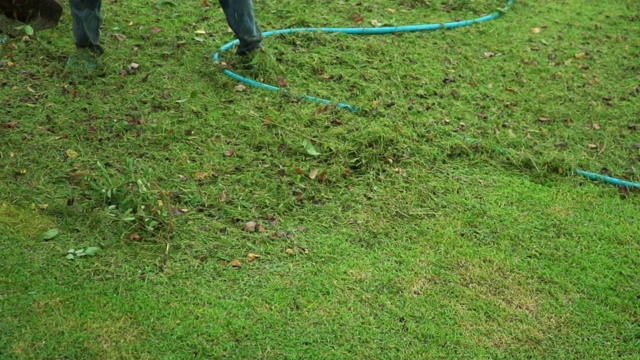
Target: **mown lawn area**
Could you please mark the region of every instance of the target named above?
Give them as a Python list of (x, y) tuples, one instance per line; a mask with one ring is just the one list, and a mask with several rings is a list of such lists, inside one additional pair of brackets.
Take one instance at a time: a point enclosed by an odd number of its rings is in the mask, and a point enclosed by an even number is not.
[[(216, 1), (105, 0), (102, 39), (106, 50), (98, 71), (85, 78), (63, 72), (68, 55), (74, 51), (68, 7), (56, 28), (0, 44), (0, 359), (640, 359), (640, 191), (591, 181), (575, 174), (579, 169), (640, 183), (640, 1), (520, 0), (496, 20), (459, 29), (377, 36), (311, 33), (268, 37), (250, 67), (230, 52), (220, 54), (224, 65), (214, 65), (211, 54), (233, 38)], [(504, 6), (504, 0), (449, 0), (279, 1), (253, 0), (263, 31), (295, 27), (372, 27), (444, 22), (479, 17)], [(241, 84), (222, 73), (224, 66), (244, 76), (287, 89), (281, 94)], [(362, 110), (353, 112), (300, 99), (300, 93), (355, 105)]]

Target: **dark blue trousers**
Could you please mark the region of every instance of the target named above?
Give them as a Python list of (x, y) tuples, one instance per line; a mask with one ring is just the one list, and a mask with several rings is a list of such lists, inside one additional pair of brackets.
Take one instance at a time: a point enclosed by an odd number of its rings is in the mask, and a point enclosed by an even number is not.
[[(224, 11), (228, 24), (238, 38), (240, 43), (237, 49), (238, 55), (243, 55), (259, 48), (262, 40), (261, 32), (255, 20), (252, 0), (219, 0), (220, 5)], [(103, 49), (99, 42), (101, 19), (100, 13), (102, 0), (69, 0), (73, 22), (73, 34), (78, 48), (87, 48), (99, 54), (103, 53)]]

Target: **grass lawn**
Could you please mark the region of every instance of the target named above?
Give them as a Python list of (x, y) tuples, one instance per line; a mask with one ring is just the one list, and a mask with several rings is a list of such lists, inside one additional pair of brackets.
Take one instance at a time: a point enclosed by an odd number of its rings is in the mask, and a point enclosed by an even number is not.
[[(216, 3), (139, 0), (104, 2), (103, 63), (91, 77), (79, 78), (63, 72), (68, 54), (74, 51), (68, 8), (57, 28), (0, 45), (0, 359), (388, 359), (640, 359), (640, 192), (589, 181), (574, 174), (579, 169), (640, 182), (640, 1), (520, 0), (498, 20), (454, 30), (366, 37), (335, 34), (303, 34), (268, 37), (249, 71), (232, 52), (222, 53), (222, 60), (237, 73), (288, 89), (287, 94), (246, 87), (223, 75), (210, 58), (214, 51), (233, 38)], [(262, 30), (296, 27), (338, 27), (440, 23), (488, 14), (504, 4), (499, 0), (254, 1)], [(301, 93), (356, 105), (363, 110), (355, 113), (299, 99)], [(79, 251), (99, 247), (94, 257)]]

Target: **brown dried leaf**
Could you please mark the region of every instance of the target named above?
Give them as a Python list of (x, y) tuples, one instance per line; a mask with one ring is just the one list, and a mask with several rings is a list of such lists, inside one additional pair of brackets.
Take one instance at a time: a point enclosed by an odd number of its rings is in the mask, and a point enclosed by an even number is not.
[(314, 168), (310, 171), (309, 178), (311, 179), (315, 179), (319, 171), (319, 169), (318, 168)]
[(230, 157), (234, 155), (235, 151), (234, 149), (229, 149), (224, 152), (224, 154), (225, 156)]
[(289, 248), (288, 248), (284, 251), (289, 255), (294, 255), (295, 253), (295, 251), (293, 249)]
[(542, 116), (538, 118), (538, 121), (543, 122), (549, 122), (553, 121), (553, 119), (549, 117), (545, 116)]
[(205, 172), (199, 171), (200, 172), (196, 172), (191, 176), (196, 180), (201, 180), (206, 179), (209, 175), (209, 174)]
[(10, 129), (8, 128), (13, 128), (17, 127), (17, 122), (15, 121), (10, 121), (10, 122), (2, 124), (2, 127), (5, 128)]
[(327, 172), (325, 171), (323, 171), (318, 178), (318, 181), (321, 183), (325, 183), (327, 180)]
[(233, 261), (232, 259), (231, 266), (234, 267), (241, 267), (242, 265), (240, 261), (236, 259), (234, 259)]
[(244, 227), (244, 231), (251, 232), (255, 232), (257, 225), (258, 224), (254, 221), (250, 221), (246, 223)]

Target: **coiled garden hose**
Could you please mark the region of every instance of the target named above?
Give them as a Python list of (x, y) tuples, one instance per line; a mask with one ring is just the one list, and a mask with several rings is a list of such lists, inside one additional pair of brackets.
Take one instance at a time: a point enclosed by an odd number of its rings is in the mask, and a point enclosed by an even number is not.
[[(272, 31), (264, 32), (263, 37), (282, 34), (305, 33), (339, 33), (357, 35), (379, 35), (412, 32), (432, 31), (442, 29), (452, 29), (489, 21), (496, 19), (513, 5), (514, 0), (507, 0), (505, 6), (490, 14), (473, 19), (451, 22), (440, 24), (425, 24), (390, 27), (364, 28), (333, 28), (329, 27), (313, 28), (299, 28), (281, 29)], [(581, 170), (576, 170), (576, 173), (591, 180), (604, 182), (610, 184), (622, 187), (640, 188), (640, 183), (636, 183)], [(274, 91), (287, 92), (279, 87), (263, 83), (240, 75), (228, 69), (222, 69), (224, 74), (242, 83), (258, 88)], [(315, 102), (325, 104), (333, 104), (340, 108), (356, 112), (360, 110), (356, 106), (340, 102), (337, 102), (308, 95), (301, 95), (302, 98)], [(220, 64), (220, 53), (228, 50), (240, 42), (237, 39), (222, 46), (219, 51), (213, 53), (213, 60), (216, 64)], [(465, 140), (477, 142), (476, 140), (465, 138)]]

